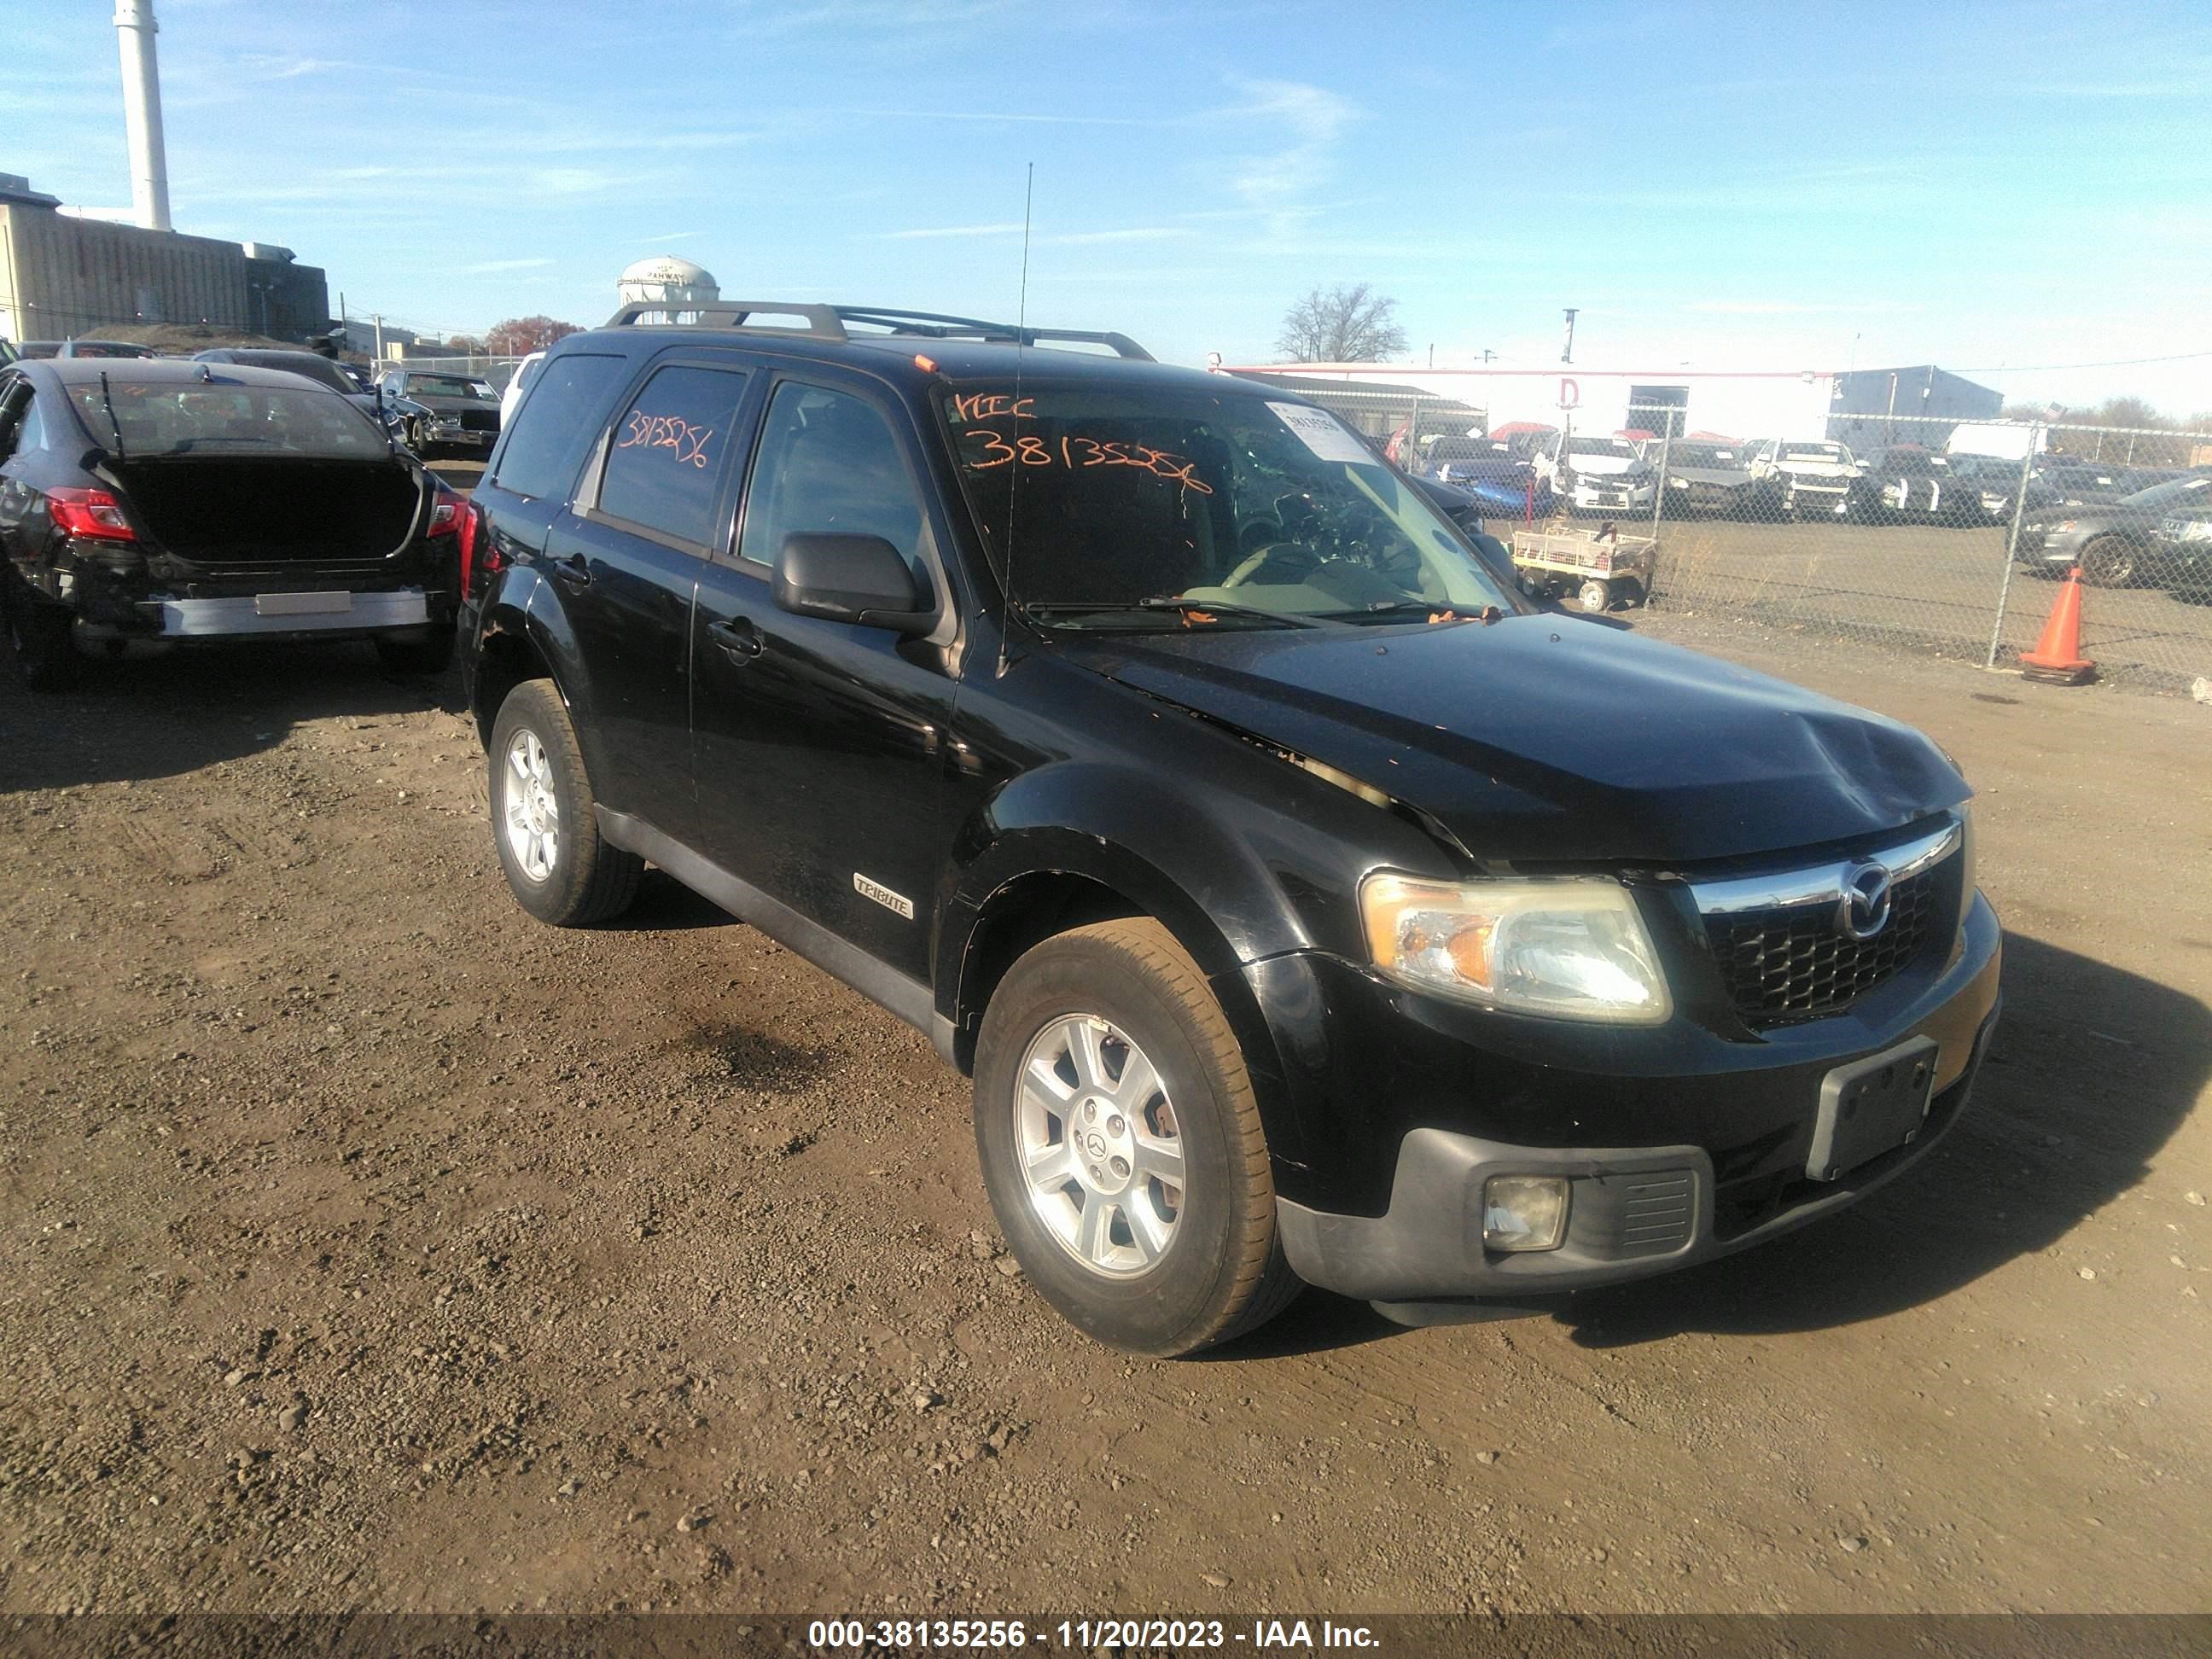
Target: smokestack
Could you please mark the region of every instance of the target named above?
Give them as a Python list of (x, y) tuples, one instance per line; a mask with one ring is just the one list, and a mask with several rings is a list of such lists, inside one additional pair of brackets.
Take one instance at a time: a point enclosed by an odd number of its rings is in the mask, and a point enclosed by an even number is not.
[(152, 0), (119, 0), (113, 22), (118, 32), (135, 221), (143, 228), (167, 232), (172, 228), (160, 94), (155, 36), (158, 27), (154, 16)]

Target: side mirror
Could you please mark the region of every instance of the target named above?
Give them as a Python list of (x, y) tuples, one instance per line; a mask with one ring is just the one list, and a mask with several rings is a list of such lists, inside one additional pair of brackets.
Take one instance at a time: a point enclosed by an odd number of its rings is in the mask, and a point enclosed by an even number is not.
[(792, 533), (782, 543), (773, 576), (772, 594), (777, 606), (793, 613), (914, 634), (926, 632), (936, 619), (932, 598), (905, 559), (890, 542), (878, 536), (831, 533)]

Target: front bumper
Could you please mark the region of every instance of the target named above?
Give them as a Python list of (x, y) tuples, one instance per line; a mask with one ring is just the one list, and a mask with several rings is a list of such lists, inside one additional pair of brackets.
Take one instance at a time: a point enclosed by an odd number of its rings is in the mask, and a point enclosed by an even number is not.
[[(1278, 1200), (1278, 1224), (1286, 1258), (1303, 1279), (1344, 1295), (1380, 1302), (1414, 1303), (1535, 1297), (1620, 1282), (1684, 1267), (1753, 1246), (1845, 1208), (1925, 1157), (1965, 1109), (1998, 1015), (1993, 1008), (1980, 1026), (1963, 1073), (1935, 1098), (1917, 1136), (1826, 1183), (1797, 1182), (1767, 1214), (1746, 1224), (1722, 1205), (1712, 1156), (1696, 1145), (1628, 1148), (1531, 1148), (1428, 1127), (1411, 1132), (1401, 1145), (1389, 1211), (1377, 1218), (1335, 1214)], [(1569, 1177), (1571, 1184), (1566, 1237), (1555, 1250), (1497, 1253), (1483, 1244), (1483, 1192), (1492, 1176), (1528, 1174)]]
[[(1274, 958), (1244, 973), (1275, 1041), (1255, 1077), (1279, 1100), (1278, 1224), (1289, 1261), (1310, 1283), (1378, 1303), (1524, 1297), (1645, 1276), (1738, 1249), (1839, 1209), (1921, 1158), (1963, 1109), (1996, 1020), (2002, 930), (1985, 899), (1973, 898), (1948, 961), (1876, 986), (1844, 1013), (1756, 1032), (1692, 1017), (1699, 992), (1687, 978), (1677, 984), (1677, 1017), (1650, 1029), (1595, 1028), (1455, 1008), (1391, 988), (1350, 964), (1313, 956)], [(1819, 1152), (1824, 1088), (1833, 1072), (1923, 1039), (1936, 1046), (1929, 1110), (1915, 1139), (1868, 1155), (1831, 1181)], [(1483, 1182), (1498, 1174), (1552, 1175), (1573, 1182), (1565, 1244), (1545, 1252), (1491, 1252), (1482, 1243)]]
[(488, 431), (447, 426), (433, 423), (425, 434), (428, 443), (442, 446), (489, 449), (495, 441), (499, 434), (495, 430)]
[(1617, 487), (1577, 483), (1568, 498), (1577, 511), (1649, 512), (1654, 504), (1656, 487), (1649, 483), (1632, 487)]

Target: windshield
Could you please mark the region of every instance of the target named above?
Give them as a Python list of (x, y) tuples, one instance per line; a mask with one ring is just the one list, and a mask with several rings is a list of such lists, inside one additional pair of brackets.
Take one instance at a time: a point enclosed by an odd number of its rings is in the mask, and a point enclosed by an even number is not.
[[(1133, 625), (1113, 611), (1158, 598), (1202, 601), (1290, 617), (1522, 607), (1411, 482), (1381, 460), (1334, 416), (1309, 405), (1205, 392), (1073, 385), (988, 383), (960, 387), (941, 404), (964, 491), (1012, 599), (1049, 623), (1078, 626)], [(1190, 615), (1145, 617), (1145, 625), (1183, 627)]]
[(2212, 489), (2212, 477), (2198, 476), (2183, 477), (2154, 485), (2123, 497), (2124, 503), (2132, 507), (2162, 507), (2179, 502)]
[(1668, 458), (1673, 464), (1687, 467), (1725, 467), (1738, 465), (1738, 453), (1734, 447), (1706, 444), (1677, 444), (1672, 447)]
[(330, 389), (350, 395), (358, 389), (334, 362), (307, 353), (239, 352), (233, 360), (243, 365), (284, 371), (301, 375)]
[(325, 391), (197, 381), (136, 382), (114, 373), (104, 386), (99, 379), (76, 382), (67, 388), (87, 431), (105, 446), (119, 444), (125, 459), (194, 453), (275, 453), (331, 458), (386, 459), (391, 453), (386, 437), (359, 408)]
[(1831, 443), (1789, 443), (1782, 447), (1782, 459), (1840, 462), (1847, 459), (1842, 445)]
[(1565, 449), (1570, 455), (1605, 457), (1632, 460), (1638, 459), (1638, 452), (1627, 442), (1613, 439), (1575, 438), (1568, 441)]
[(496, 400), (488, 384), (463, 376), (422, 374), (409, 374), (404, 381), (405, 394), (410, 397), (447, 398), (484, 401)]

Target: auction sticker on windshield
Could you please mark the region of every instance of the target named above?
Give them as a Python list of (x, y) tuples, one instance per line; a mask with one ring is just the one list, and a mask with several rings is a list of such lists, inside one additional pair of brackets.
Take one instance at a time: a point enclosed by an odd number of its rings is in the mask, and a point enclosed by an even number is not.
[(1270, 401), (1266, 406), (1293, 432), (1318, 459), (1327, 461), (1362, 465), (1376, 465), (1376, 459), (1336, 417), (1326, 411), (1309, 406)]

